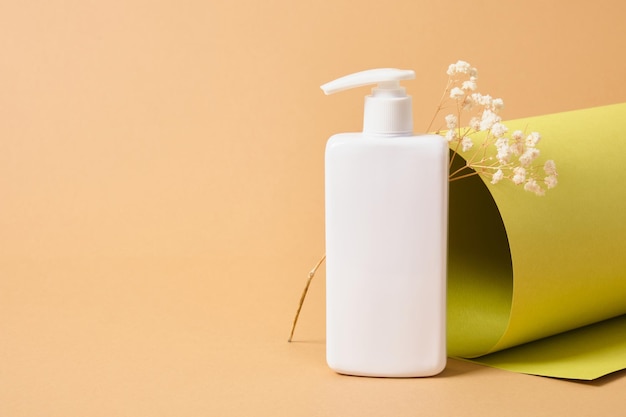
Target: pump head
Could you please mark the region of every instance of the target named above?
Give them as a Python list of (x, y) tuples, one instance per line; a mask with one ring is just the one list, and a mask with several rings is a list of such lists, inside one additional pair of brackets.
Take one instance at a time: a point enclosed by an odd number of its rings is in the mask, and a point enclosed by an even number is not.
[(365, 104), (363, 126), (363, 133), (386, 136), (398, 136), (411, 135), (413, 130), (412, 111), (412, 104), (411, 97), (407, 96), (405, 88), (400, 85), (401, 80), (415, 79), (415, 71), (389, 68), (381, 68), (359, 72), (342, 77), (321, 86), (322, 91), (327, 95), (353, 88), (374, 84), (378, 85), (372, 89), (372, 94), (366, 97)]

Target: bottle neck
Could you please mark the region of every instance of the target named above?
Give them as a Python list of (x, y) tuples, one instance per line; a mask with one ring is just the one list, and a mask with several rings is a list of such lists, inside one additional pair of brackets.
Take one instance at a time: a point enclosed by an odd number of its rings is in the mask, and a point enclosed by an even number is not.
[(409, 136), (413, 134), (412, 100), (410, 96), (393, 97), (374, 95), (370, 95), (365, 98), (365, 103), (363, 125), (363, 134), (382, 136)]

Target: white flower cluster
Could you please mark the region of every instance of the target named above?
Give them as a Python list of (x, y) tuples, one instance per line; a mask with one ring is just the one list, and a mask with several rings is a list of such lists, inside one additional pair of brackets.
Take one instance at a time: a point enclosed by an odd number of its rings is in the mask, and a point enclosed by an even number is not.
[(477, 72), (476, 68), (474, 68), (467, 62), (460, 60), (454, 64), (450, 64), (448, 68), (447, 73), (449, 76), (453, 76), (457, 74), (462, 74), (467, 75), (470, 77), (477, 77)]
[[(540, 133), (534, 132), (527, 134), (518, 130), (509, 135), (509, 130), (503, 123), (499, 113), (505, 107), (502, 99), (480, 94), (477, 90), (478, 71), (465, 61), (459, 61), (448, 67), (449, 82), (437, 112), (443, 109), (448, 100), (454, 100), (456, 112), (445, 115), (445, 123), (447, 130), (445, 137), (450, 142), (454, 157), (457, 152), (468, 152), (474, 148), (474, 152), (465, 157), (466, 162), (465, 166), (450, 174), (450, 181), (473, 175), (485, 175), (493, 185), (503, 180), (507, 179), (529, 191), (542, 196), (546, 189), (555, 188), (558, 175), (554, 161), (548, 160), (543, 166), (543, 182), (545, 189), (539, 182), (539, 169), (534, 165), (540, 154), (537, 146), (541, 139)], [(461, 112), (468, 112), (470, 118), (468, 127), (460, 127)], [(484, 139), (476, 149), (472, 137), (482, 132)]]

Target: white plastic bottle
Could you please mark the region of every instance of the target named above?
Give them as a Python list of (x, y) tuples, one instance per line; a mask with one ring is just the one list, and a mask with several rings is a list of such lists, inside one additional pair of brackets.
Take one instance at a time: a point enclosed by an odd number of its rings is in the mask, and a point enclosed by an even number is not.
[(325, 161), (327, 284), (327, 360), (329, 367), (341, 374), (381, 377), (415, 377), (436, 375), (444, 369), (446, 362), (446, 279), (449, 151), (445, 139), (436, 135), (413, 135), (412, 101), (398, 81), (416, 78), (413, 71), (386, 68), (365, 71), (346, 76), (321, 86), (326, 94), (370, 84), (378, 84), (366, 98), (362, 133), (343, 133), (332, 136), (327, 143)]

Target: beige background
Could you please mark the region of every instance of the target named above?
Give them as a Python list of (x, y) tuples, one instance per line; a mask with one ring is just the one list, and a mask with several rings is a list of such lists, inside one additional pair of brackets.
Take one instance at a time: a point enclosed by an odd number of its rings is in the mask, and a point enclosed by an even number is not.
[(447, 64), (463, 58), (479, 68), (481, 91), (505, 98), (507, 119), (626, 101), (624, 4), (618, 0), (592, 2), (411, 0), (381, 2), (328, 1), (72, 1), (0, 2), (0, 416), (29, 416), (456, 415), (620, 415), (626, 374), (619, 373), (589, 384), (519, 375), (452, 361), (442, 376), (428, 379), (394, 380), (341, 377), (327, 369), (324, 362), (324, 274), (314, 284), (293, 345), (286, 342), (292, 316), (308, 270), (323, 252), (323, 154), (326, 138), (333, 133), (360, 130), (363, 89), (326, 98), (318, 88), (324, 82), (357, 70), (386, 66), (416, 69), (419, 78), (407, 85), (413, 96), (416, 130), (425, 130), (445, 83)]

